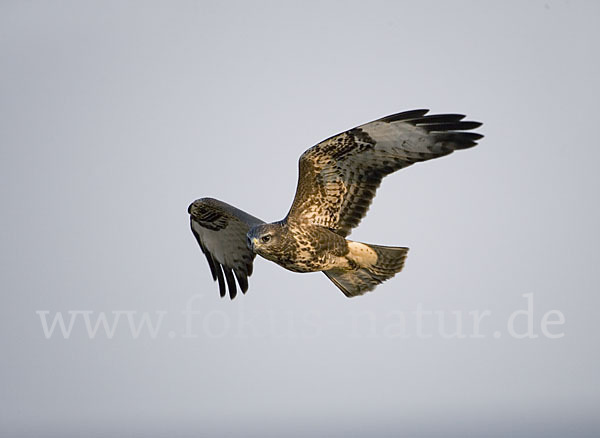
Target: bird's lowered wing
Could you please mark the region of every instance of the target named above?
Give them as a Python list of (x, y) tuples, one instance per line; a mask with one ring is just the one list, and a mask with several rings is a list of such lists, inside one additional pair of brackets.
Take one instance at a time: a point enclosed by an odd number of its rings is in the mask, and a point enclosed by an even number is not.
[(187, 210), (190, 215), (191, 229), (207, 259), (213, 279), (218, 282), (221, 297), (225, 297), (226, 289), (226, 282), (231, 300), (237, 295), (236, 279), (243, 293), (248, 290), (248, 277), (252, 274), (253, 262), (255, 255), (247, 246), (246, 234), (252, 226), (264, 223), (263, 221), (221, 201), (209, 198), (205, 198), (194, 201)]
[(299, 161), (299, 179), (296, 194), (287, 219), (324, 226), (343, 236), (347, 236), (352, 228), (356, 227), (365, 215), (383, 178), (390, 173), (420, 161), (424, 161), (450, 154), (455, 150), (473, 147), (483, 135), (467, 131), (482, 126), (479, 122), (463, 121), (464, 115), (454, 114), (426, 115), (429, 111), (424, 109), (404, 112), (382, 118), (334, 136), (305, 151)]

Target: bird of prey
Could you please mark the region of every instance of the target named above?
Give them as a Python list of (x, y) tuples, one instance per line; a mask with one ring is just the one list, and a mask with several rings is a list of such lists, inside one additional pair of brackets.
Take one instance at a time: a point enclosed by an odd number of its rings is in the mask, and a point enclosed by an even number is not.
[(463, 120), (466, 116), (458, 114), (428, 115), (429, 110), (419, 109), (391, 115), (354, 128), (329, 138), (306, 150), (299, 159), (299, 177), (296, 193), (290, 210), (285, 218), (277, 222), (267, 223), (224, 202), (210, 198), (197, 199), (188, 207), (192, 231), (208, 262), (213, 279), (218, 282), (221, 297), (225, 296), (227, 288), (231, 299), (237, 295), (236, 281), (244, 294), (248, 288), (248, 277), (252, 274), (254, 258), (257, 254), (293, 272), (322, 272), (348, 297), (358, 296), (372, 290), (380, 283), (391, 278), (403, 268), (408, 248), (384, 246), (356, 242), (346, 239), (351, 230), (357, 226), (366, 213), (383, 178), (391, 173), (415, 163), (447, 155), (454, 151), (474, 147), (483, 135), (469, 131), (482, 125), (478, 122)]

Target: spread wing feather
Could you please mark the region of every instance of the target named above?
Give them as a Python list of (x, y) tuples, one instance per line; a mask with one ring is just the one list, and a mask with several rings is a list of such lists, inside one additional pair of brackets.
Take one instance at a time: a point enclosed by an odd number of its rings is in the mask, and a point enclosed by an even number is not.
[(328, 228), (343, 236), (348, 235), (352, 228), (356, 227), (365, 215), (383, 178), (391, 173), (415, 163), (447, 155), (454, 151), (475, 146), (482, 135), (468, 131), (481, 126), (479, 122), (463, 121), (465, 115), (453, 114), (427, 115), (427, 109), (398, 113), (360, 126), (327, 139), (304, 152), (299, 161), (299, 179), (296, 194), (287, 220), (312, 223)]
[(225, 296), (227, 288), (231, 299), (235, 298), (237, 291), (236, 280), (244, 294), (248, 288), (248, 277), (252, 274), (253, 262), (255, 255), (247, 246), (246, 235), (252, 226), (264, 223), (263, 221), (248, 214), (224, 202), (209, 198), (203, 198), (193, 202), (188, 209), (190, 215), (191, 229), (202, 251), (206, 257), (213, 279), (218, 282), (221, 297)]

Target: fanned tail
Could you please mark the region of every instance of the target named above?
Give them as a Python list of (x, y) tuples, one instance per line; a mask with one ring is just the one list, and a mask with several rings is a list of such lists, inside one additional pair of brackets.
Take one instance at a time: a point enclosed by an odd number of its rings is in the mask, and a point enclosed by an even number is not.
[(354, 269), (334, 269), (322, 272), (348, 297), (352, 297), (362, 295), (367, 292), (373, 290), (376, 286), (389, 279), (402, 270), (409, 249), (405, 247), (389, 247), (348, 241), (349, 250), (348, 259), (358, 266)]

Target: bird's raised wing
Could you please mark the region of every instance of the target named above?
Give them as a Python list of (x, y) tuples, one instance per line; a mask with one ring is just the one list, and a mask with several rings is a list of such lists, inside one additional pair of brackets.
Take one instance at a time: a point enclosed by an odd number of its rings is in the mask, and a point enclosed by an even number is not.
[(296, 220), (323, 226), (343, 236), (348, 235), (351, 229), (357, 226), (366, 213), (382, 180), (386, 175), (417, 162), (444, 156), (456, 150), (473, 147), (483, 135), (467, 131), (482, 126), (479, 122), (463, 121), (464, 115), (455, 114), (427, 115), (428, 110), (413, 110), (389, 116), (360, 126), (327, 139), (304, 152), (299, 161), (299, 179), (296, 194), (287, 220)]
[(221, 297), (225, 296), (226, 290), (225, 281), (229, 290), (230, 299), (234, 299), (237, 293), (235, 278), (244, 294), (248, 288), (248, 277), (252, 274), (253, 262), (255, 255), (247, 246), (246, 234), (252, 226), (264, 223), (263, 221), (221, 201), (209, 198), (205, 198), (194, 201), (187, 210), (190, 215), (191, 229), (207, 259), (213, 279), (218, 282)]

